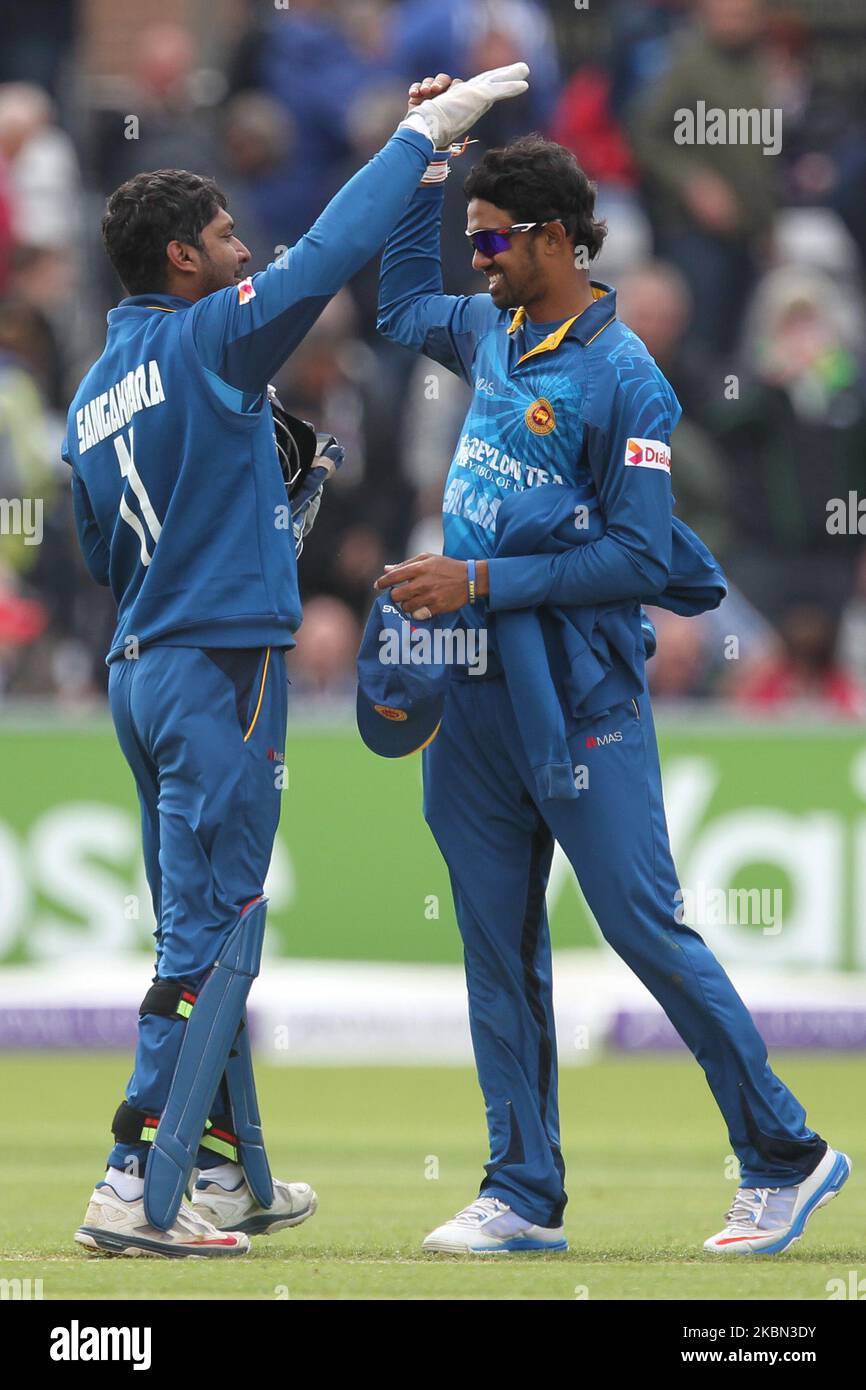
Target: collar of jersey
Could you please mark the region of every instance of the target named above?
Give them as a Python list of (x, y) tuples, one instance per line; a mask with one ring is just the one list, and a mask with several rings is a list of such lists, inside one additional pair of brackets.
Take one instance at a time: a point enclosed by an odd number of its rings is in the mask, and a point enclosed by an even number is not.
[(116, 306), (118, 310), (133, 309), (142, 309), (170, 313), (191, 307), (192, 302), (182, 297), (168, 294), (155, 294), (151, 293), (131, 296), (125, 298)]
[[(572, 336), (584, 346), (592, 342), (616, 317), (616, 293), (611, 287), (599, 282), (590, 282), (593, 299), (593, 303), (580, 313), (567, 320), (529, 351), (518, 358), (518, 364), (539, 353), (556, 350), (567, 335)], [(525, 308), (521, 305), (515, 312), (506, 332), (513, 334), (526, 320)]]

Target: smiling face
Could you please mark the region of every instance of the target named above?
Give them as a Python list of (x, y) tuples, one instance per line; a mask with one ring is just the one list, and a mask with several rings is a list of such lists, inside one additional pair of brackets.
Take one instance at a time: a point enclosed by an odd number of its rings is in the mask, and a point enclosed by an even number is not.
[[(534, 229), (527, 232), (518, 232), (511, 236), (509, 249), (490, 258), (475, 250), (472, 259), (473, 269), (482, 272), (487, 278), (490, 295), (497, 308), (501, 309), (523, 305), (528, 308), (546, 295), (549, 289), (549, 269), (541, 254), (541, 233)], [(481, 199), (474, 198), (469, 201), (467, 212), (467, 228), (469, 232), (507, 227), (521, 220), (508, 211)]]

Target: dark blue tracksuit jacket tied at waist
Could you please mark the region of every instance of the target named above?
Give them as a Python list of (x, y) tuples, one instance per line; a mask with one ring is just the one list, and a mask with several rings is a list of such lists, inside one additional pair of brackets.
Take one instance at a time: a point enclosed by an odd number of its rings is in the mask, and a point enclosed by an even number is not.
[[(582, 544), (599, 540), (605, 526), (592, 488), (548, 486), (505, 497), (497, 515), (494, 552), (489, 564), (492, 605), (487, 619), (515, 710), (519, 710), (521, 733), (540, 799), (578, 796), (566, 741), (566, 718), (580, 721), (642, 694), (644, 687), (645, 653), (639, 601), (593, 605), (545, 602), (551, 567), (544, 557), (566, 554)], [(698, 536), (678, 518), (673, 518), (669, 578), (662, 593), (645, 595), (642, 600), (690, 617), (719, 606), (728, 588), (718, 563)], [(537, 604), (497, 609), (498, 588), (504, 587), (518, 566), (522, 593), (528, 595), (527, 574), (531, 567), (536, 571)]]

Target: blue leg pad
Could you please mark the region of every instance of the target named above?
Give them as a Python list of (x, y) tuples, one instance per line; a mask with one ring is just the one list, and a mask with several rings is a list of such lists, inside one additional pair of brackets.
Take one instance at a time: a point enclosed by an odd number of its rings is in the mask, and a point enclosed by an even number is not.
[(145, 1173), (144, 1202), (148, 1222), (159, 1229), (168, 1230), (175, 1220), (189, 1178), (214, 1095), (225, 1070), (244, 1015), (246, 1001), (252, 982), (259, 972), (266, 915), (267, 899), (259, 898), (245, 910), (230, 933), (199, 995), (188, 1021), (169, 1095), (149, 1154)]
[(264, 1144), (254, 1079), (248, 1027), (244, 1020), (226, 1067), (226, 1078), (235, 1132), (238, 1142), (239, 1155), (247, 1182), (258, 1204), (266, 1208), (273, 1204), (273, 1183)]

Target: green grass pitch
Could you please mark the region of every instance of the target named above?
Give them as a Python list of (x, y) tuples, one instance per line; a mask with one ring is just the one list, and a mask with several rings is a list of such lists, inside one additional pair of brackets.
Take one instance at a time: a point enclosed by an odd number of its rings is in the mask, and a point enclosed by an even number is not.
[(561, 1079), (563, 1148), (569, 1168), (568, 1254), (498, 1258), (425, 1256), (418, 1247), (424, 1234), (473, 1198), (485, 1158), (483, 1108), (473, 1073), (463, 1068), (283, 1068), (259, 1066), (260, 1095), (274, 1171), (284, 1178), (309, 1180), (320, 1194), (320, 1212), (301, 1228), (254, 1241), (250, 1256), (229, 1263), (91, 1258), (71, 1242), (107, 1149), (106, 1131), (129, 1070), (127, 1057), (41, 1054), (3, 1057), (0, 1066), (5, 1118), (0, 1278), (41, 1279), (44, 1299), (424, 1299), (665, 1300), (828, 1299), (828, 1280), (866, 1277), (866, 1109), (863, 1105), (866, 1059), (790, 1055), (776, 1060), (777, 1070), (808, 1106), (810, 1122), (854, 1160), (854, 1175), (841, 1196), (814, 1217), (803, 1240), (783, 1256), (722, 1261), (701, 1251), (702, 1240), (720, 1226), (736, 1184), (725, 1172), (729, 1143), (701, 1073), (692, 1060), (606, 1060), (563, 1072)]

